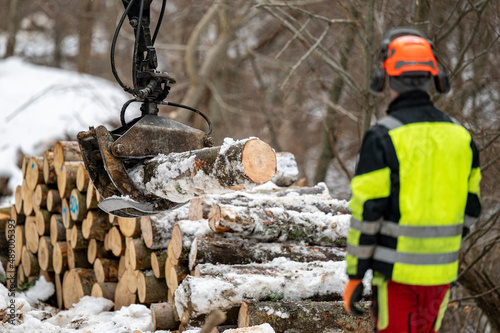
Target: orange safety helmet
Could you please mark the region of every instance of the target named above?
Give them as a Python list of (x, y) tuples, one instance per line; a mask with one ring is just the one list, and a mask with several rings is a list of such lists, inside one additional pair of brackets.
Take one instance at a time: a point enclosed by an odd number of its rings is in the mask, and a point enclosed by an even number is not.
[(408, 35), (410, 36), (402, 36), (395, 39), (389, 44), (387, 57), (383, 63), (383, 68), (389, 76), (399, 76), (406, 72), (421, 72), (419, 71), (429, 72), (433, 75), (438, 75), (438, 69), (436, 60), (430, 43), (422, 37), (414, 36)]
[(384, 90), (386, 74), (393, 78), (397, 78), (407, 76), (433, 76), (436, 90), (441, 93), (447, 93), (450, 89), (447, 74), (438, 68), (438, 60), (432, 42), (425, 37), (421, 32), (414, 28), (394, 28), (385, 33), (381, 42), (379, 56), (379, 68), (373, 77), (369, 88), (374, 92), (380, 92)]

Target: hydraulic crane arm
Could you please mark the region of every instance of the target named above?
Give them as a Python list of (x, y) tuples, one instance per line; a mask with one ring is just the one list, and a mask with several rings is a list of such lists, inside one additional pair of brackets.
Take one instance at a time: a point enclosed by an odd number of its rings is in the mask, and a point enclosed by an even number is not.
[[(126, 102), (122, 108), (120, 118), (122, 126), (109, 132), (103, 125), (78, 133), (78, 140), (86, 169), (96, 189), (104, 199), (98, 204), (101, 209), (111, 214), (124, 217), (134, 217), (152, 214), (175, 208), (180, 204), (164, 199), (145, 194), (135, 186), (126, 170), (142, 162), (146, 159), (158, 155), (199, 149), (213, 145), (213, 139), (209, 136), (212, 129), (210, 120), (202, 113), (194, 108), (165, 101), (170, 89), (170, 85), (175, 83), (175, 79), (167, 73), (157, 71), (157, 57), (154, 45), (165, 9), (166, 0), (163, 0), (159, 22), (152, 38), (150, 31), (150, 13), (152, 0), (122, 0), (125, 10), (115, 32), (111, 49), (111, 67), (116, 80), (125, 91), (132, 94), (134, 98)], [(120, 30), (127, 16), (131, 25), (134, 29), (135, 37), (132, 64), (132, 87), (125, 85), (119, 76), (115, 64), (115, 47)], [(167, 118), (158, 116), (158, 108), (160, 104), (182, 107), (198, 113), (206, 120), (209, 126), (208, 134)], [(141, 116), (127, 123), (124, 118), (127, 107), (134, 102), (141, 102)]]

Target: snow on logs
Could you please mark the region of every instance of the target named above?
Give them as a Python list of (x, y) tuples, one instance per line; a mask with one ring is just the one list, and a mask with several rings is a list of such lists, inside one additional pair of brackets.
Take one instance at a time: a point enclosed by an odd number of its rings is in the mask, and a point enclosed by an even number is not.
[(250, 138), (243, 140), (236, 141), (225, 139), (225, 145), (180, 153), (172, 153), (168, 155), (161, 155), (146, 162), (144, 166), (139, 166), (129, 172), (135, 184), (147, 193), (176, 202), (183, 203), (197, 196), (213, 193), (226, 192), (232, 189), (248, 189), (267, 182), (276, 174), (277, 161), (275, 152), (268, 144), (256, 138)]
[(281, 300), (274, 302), (261, 302), (253, 300), (242, 301), (239, 313), (238, 323), (240, 327), (248, 327), (258, 325), (264, 322), (271, 322), (275, 332), (296, 331), (301, 332), (325, 332), (329, 331), (350, 332), (373, 332), (372, 324), (370, 323), (368, 310), (362, 321), (355, 317), (349, 316), (345, 313), (343, 302), (331, 302), (301, 301)]
[(277, 299), (298, 300), (312, 299), (319, 300), (340, 300), (347, 278), (345, 271), (345, 261), (336, 262), (332, 261), (304, 263), (295, 262), (284, 258), (278, 258), (268, 263), (240, 265), (226, 265), (202, 264), (197, 266), (196, 276), (189, 276), (180, 284), (175, 293), (175, 305), (180, 317), (186, 309), (190, 309), (190, 316), (197, 317), (201, 315), (210, 313), (213, 307), (226, 310), (239, 306), (244, 299), (269, 300)]
[[(16, 191), (16, 203), (1, 212), (15, 221), (15, 252), (19, 283), (27, 283), (42, 275), (55, 283), (57, 306), (69, 308), (86, 294), (113, 300), (116, 309), (135, 303), (149, 304), (155, 329), (171, 330), (203, 324), (208, 314), (216, 308), (228, 310), (225, 325), (252, 326), (264, 323), (263, 306), (272, 309), (286, 302), (297, 304), (289, 312), (300, 311), (301, 302), (322, 310), (322, 299), (338, 299), (344, 284), (344, 247), (350, 213), (346, 201), (331, 199), (325, 184), (308, 187), (273, 188), (269, 186), (251, 189), (257, 185), (272, 178), (274, 183), (286, 186), (297, 181), (298, 173), (293, 155), (277, 153), (259, 140), (253, 138), (240, 141), (226, 140), (223, 146), (177, 155), (175, 161), (164, 156), (151, 159), (142, 170), (132, 170), (131, 175), (135, 182), (140, 174), (140, 185), (169, 196), (174, 193), (180, 201), (186, 201), (194, 195), (204, 194), (171, 211), (138, 219), (125, 219), (106, 214), (97, 208), (99, 197), (86, 173), (75, 143), (61, 142), (44, 153), (42, 158), (25, 158), (25, 179)], [(341, 324), (350, 322), (339, 314), (333, 305), (331, 319)], [(159, 182), (168, 172), (170, 189)], [(276, 319), (277, 332), (281, 332), (281, 323)], [(236, 187), (242, 190), (227, 191)]]

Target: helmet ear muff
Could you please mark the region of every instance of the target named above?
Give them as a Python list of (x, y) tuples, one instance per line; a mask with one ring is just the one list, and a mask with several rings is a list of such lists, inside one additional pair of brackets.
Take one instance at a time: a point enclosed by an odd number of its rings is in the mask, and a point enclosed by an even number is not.
[(375, 93), (378, 93), (383, 91), (385, 86), (386, 76), (385, 70), (382, 68), (378, 68), (375, 72), (371, 80), (370, 86), (370, 90)]
[(440, 70), (439, 69), (439, 74), (433, 77), (434, 81), (434, 84), (437, 92), (442, 94), (447, 93), (450, 91), (451, 87), (450, 87), (448, 75), (444, 71)]

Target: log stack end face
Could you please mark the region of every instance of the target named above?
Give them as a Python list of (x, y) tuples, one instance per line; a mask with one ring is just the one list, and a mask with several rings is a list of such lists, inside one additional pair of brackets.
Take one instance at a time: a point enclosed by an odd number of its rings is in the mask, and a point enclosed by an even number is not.
[(268, 144), (258, 139), (251, 139), (246, 143), (242, 153), (242, 162), (245, 174), (251, 181), (257, 184), (262, 184), (268, 182), (275, 176), (277, 169), (277, 161), (275, 152)]

